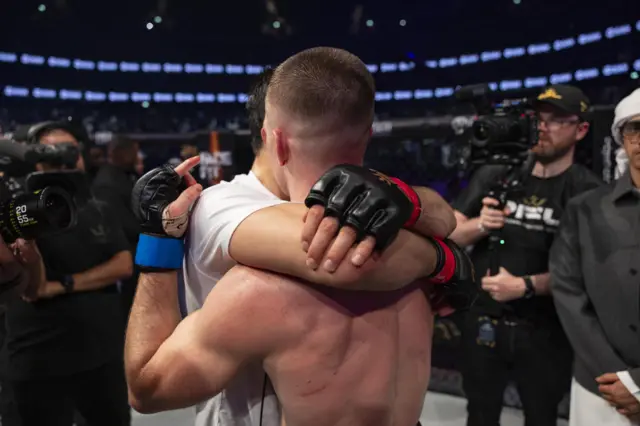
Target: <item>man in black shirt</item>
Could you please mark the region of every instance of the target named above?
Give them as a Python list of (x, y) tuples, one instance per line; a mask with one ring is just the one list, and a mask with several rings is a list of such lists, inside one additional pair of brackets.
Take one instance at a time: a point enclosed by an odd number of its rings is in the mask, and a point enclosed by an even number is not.
[[(37, 296), (29, 300), (20, 300), (9, 305), (6, 313), (8, 361), (8, 373), (23, 426), (72, 426), (74, 409), (81, 413), (89, 425), (119, 426), (130, 425), (130, 416), (122, 360), (124, 323), (116, 282), (132, 274), (132, 259), (128, 243), (116, 218), (108, 212), (105, 204), (92, 200), (79, 207), (77, 226), (54, 236), (36, 239), (46, 273)], [(78, 143), (68, 132), (53, 129), (39, 136), (39, 142), (45, 144)], [(55, 170), (51, 165), (39, 164), (39, 170)], [(76, 167), (83, 170), (84, 166), (81, 157)]]
[[(131, 196), (133, 187), (139, 176), (136, 170), (139, 152), (139, 144), (129, 138), (117, 136), (108, 145), (108, 162), (99, 169), (92, 185), (92, 191), (97, 199), (108, 204), (122, 228), (129, 243), (129, 249), (135, 256), (135, 250), (140, 232), (138, 223), (131, 208)], [(124, 307), (124, 313), (126, 318), (133, 302), (138, 274), (134, 273), (130, 278), (121, 281), (121, 291)]]
[[(509, 193), (504, 210), (495, 209), (499, 202), (485, 195), (505, 170), (499, 166), (487, 166), (480, 169), (454, 204), (458, 225), (451, 238), (462, 246), (474, 246), (472, 257), (483, 290), (476, 304), (469, 313), (463, 335), (464, 348), (463, 385), (468, 401), (468, 426), (494, 426), (499, 424), (505, 388), (510, 379), (515, 379), (523, 405), (527, 426), (556, 426), (558, 405), (569, 386), (571, 375), (571, 349), (557, 317), (549, 289), (548, 257), (550, 248), (562, 214), (569, 199), (600, 184), (596, 176), (573, 161), (575, 145), (587, 135), (589, 127), (584, 115), (589, 107), (589, 101), (581, 90), (573, 86), (557, 85), (548, 88), (538, 96), (536, 106), (539, 122), (539, 143), (533, 149), (537, 162), (521, 193)], [(489, 277), (490, 255), (487, 238), (489, 231), (501, 229), (502, 240), (497, 250), (501, 268), (497, 275)]]

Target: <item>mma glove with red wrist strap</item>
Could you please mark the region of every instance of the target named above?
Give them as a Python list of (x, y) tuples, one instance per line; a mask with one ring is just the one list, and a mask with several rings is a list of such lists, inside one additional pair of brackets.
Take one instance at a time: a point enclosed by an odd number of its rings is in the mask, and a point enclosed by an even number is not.
[(456, 310), (462, 310), (470, 308), (478, 296), (478, 289), (476, 284), (473, 264), (465, 251), (449, 239), (430, 238), (436, 250), (437, 257), (436, 266), (433, 273), (427, 278), (431, 285), (430, 300), (435, 310), (446, 304)]
[(310, 208), (318, 204), (325, 208), (325, 216), (337, 217), (342, 226), (347, 225), (355, 229), (358, 234), (358, 241), (369, 235), (373, 236), (376, 240), (376, 249), (383, 250), (392, 242), (401, 228), (412, 226), (419, 217), (421, 212), (420, 200), (413, 189), (398, 179), (392, 179), (377, 171), (354, 165), (339, 165), (326, 172), (313, 186), (305, 201), (306, 206)]
[(163, 272), (181, 269), (184, 250), (182, 238), (174, 238), (165, 232), (163, 224), (163, 213), (169, 204), (176, 200), (182, 191), (186, 190), (186, 185), (181, 177), (175, 172), (171, 166), (166, 165), (150, 171), (140, 178), (134, 186), (132, 194), (132, 208), (134, 213), (139, 220), (142, 232), (138, 244), (135, 261), (142, 272)]

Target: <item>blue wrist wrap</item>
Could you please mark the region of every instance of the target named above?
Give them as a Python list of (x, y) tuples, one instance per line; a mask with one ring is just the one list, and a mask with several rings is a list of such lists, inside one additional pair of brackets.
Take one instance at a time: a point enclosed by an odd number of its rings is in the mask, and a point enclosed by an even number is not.
[(136, 265), (142, 267), (164, 269), (181, 269), (184, 253), (184, 244), (182, 239), (169, 238), (156, 236), (145, 234), (140, 234), (137, 248), (135, 261)]

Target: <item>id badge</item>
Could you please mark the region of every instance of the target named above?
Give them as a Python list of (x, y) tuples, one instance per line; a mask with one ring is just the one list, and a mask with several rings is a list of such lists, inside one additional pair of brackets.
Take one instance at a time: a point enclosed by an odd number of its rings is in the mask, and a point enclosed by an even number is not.
[(478, 317), (478, 335), (476, 341), (479, 346), (485, 346), (490, 348), (494, 348), (496, 344), (496, 329), (498, 322), (490, 317), (484, 316)]

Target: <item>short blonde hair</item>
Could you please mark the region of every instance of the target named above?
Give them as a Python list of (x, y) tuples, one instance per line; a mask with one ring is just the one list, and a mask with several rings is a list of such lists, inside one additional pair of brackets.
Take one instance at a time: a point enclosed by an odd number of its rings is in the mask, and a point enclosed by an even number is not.
[(303, 51), (287, 59), (276, 69), (270, 82), (266, 101), (282, 112), (286, 118), (302, 122), (305, 126), (320, 129), (327, 133), (339, 132), (343, 129), (359, 128), (363, 131), (372, 124), (374, 114), (375, 92), (375, 83), (365, 64), (356, 56), (344, 50), (326, 47), (318, 47)]

